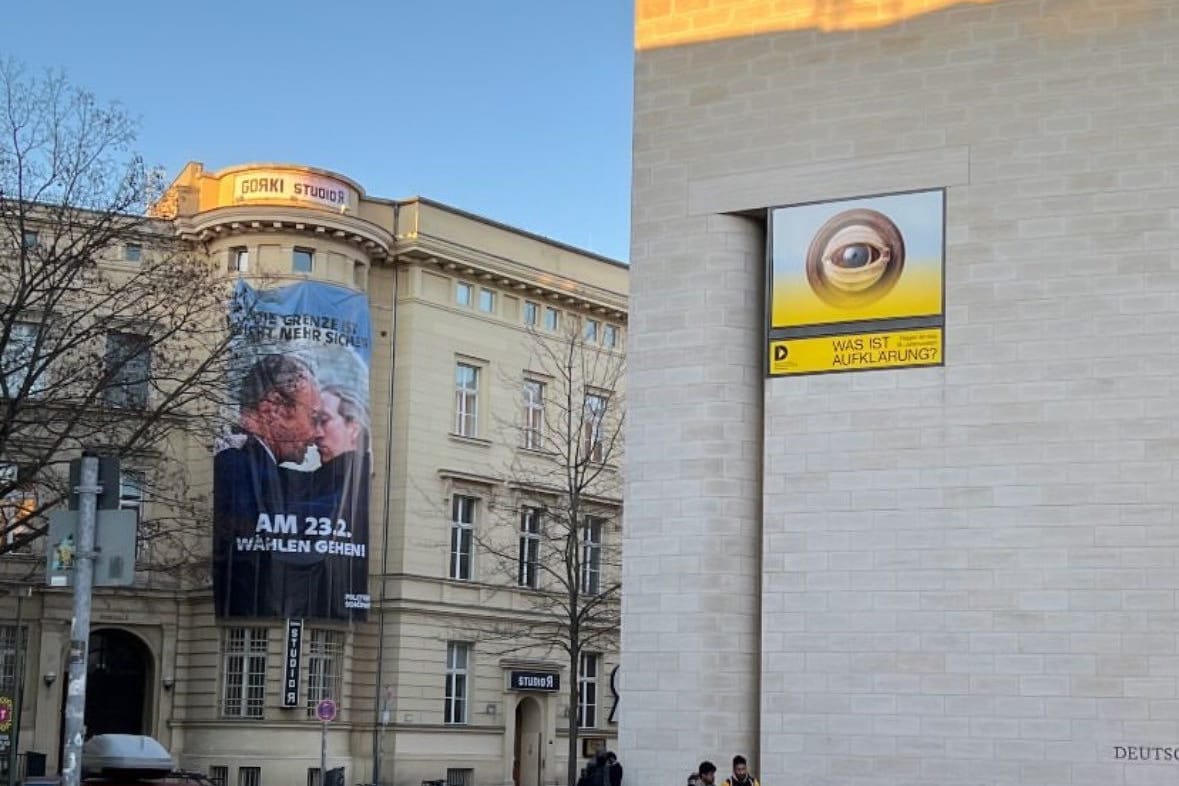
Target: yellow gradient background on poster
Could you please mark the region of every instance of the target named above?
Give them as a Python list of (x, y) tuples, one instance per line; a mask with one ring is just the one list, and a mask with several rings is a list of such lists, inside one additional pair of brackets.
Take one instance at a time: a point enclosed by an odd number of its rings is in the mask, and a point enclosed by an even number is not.
[(942, 279), (939, 259), (922, 264), (907, 262), (901, 277), (891, 292), (876, 302), (860, 307), (835, 307), (817, 298), (804, 277), (775, 283), (772, 304), (772, 323), (774, 327), (786, 327), (905, 317), (939, 315), (942, 310)]
[(914, 330), (777, 340), (771, 340), (769, 344), (769, 371), (771, 376), (922, 366), (934, 366), (942, 364), (942, 328), (926, 328)]
[[(771, 211), (771, 328), (782, 328), (901, 318), (940, 316), (943, 307), (944, 193), (940, 189), (927, 191), (874, 196), (778, 208)], [(853, 211), (873, 211), (888, 218), (903, 240), (904, 260), (899, 278), (885, 294), (864, 304), (833, 305), (822, 299), (812, 288), (807, 276), (807, 255), (812, 242), (831, 218)]]

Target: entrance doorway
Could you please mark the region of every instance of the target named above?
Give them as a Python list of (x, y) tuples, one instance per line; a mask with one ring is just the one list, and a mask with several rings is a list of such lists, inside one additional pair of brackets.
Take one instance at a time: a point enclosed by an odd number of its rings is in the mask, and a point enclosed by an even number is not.
[(533, 697), (524, 697), (517, 703), (515, 714), (514, 756), (515, 765), (513, 771), (515, 786), (540, 786), (542, 780), (541, 776), (543, 743), (543, 724), (540, 703)]
[(137, 636), (127, 631), (118, 629), (101, 629), (92, 633), (89, 646), (86, 701), (84, 722), (87, 736), (112, 733), (131, 734), (150, 734), (149, 713), (153, 668), (153, 658), (146, 644)]

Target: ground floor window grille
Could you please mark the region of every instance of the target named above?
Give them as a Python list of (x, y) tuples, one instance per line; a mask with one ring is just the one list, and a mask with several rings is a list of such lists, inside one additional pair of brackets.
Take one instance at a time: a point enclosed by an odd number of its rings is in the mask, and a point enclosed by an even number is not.
[(238, 770), (238, 786), (262, 786), (261, 771), (261, 767), (240, 767)]
[(465, 769), (447, 768), (446, 782), (447, 786), (473, 786), (474, 780), (474, 769)]

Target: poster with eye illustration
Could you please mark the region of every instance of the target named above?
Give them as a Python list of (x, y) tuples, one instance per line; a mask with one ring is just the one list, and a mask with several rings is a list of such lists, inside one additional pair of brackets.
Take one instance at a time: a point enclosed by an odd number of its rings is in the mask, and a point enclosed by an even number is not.
[(945, 192), (940, 189), (775, 208), (770, 213), (769, 281), (767, 303), (768, 372), (771, 377), (805, 374), (943, 365)]

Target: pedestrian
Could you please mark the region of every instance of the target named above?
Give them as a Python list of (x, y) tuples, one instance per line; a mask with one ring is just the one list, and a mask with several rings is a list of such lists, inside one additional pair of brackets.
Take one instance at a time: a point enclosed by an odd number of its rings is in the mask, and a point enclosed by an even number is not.
[(740, 755), (735, 755), (732, 761), (732, 776), (724, 781), (723, 786), (760, 786), (758, 780), (749, 772), (747, 762), (744, 756)]
[(701, 783), (699, 774), (697, 771), (693, 771), (693, 772), (689, 774), (687, 781), (687, 786), (701, 786)]
[(623, 768), (614, 752), (611, 751), (606, 754), (609, 777), (609, 786), (621, 786), (623, 778)]
[(706, 760), (701, 763), (698, 769), (699, 782), (700, 786), (714, 786), (717, 768), (712, 762)]

